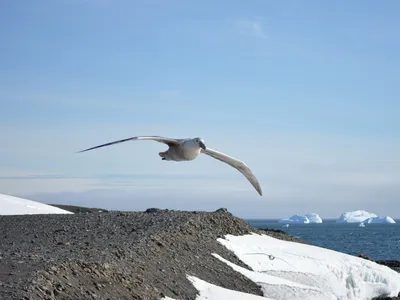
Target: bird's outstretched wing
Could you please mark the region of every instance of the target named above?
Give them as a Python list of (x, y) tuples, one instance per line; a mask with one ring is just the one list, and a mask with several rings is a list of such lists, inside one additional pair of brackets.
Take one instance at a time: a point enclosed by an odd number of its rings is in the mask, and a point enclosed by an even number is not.
[(206, 150), (202, 150), (202, 153), (206, 154), (214, 158), (230, 165), (231, 166), (235, 168), (243, 174), (249, 181), (261, 196), (262, 196), (262, 190), (260, 185), (255, 175), (248, 167), (245, 163), (237, 159), (207, 147)]
[(180, 143), (180, 140), (178, 139), (167, 138), (158, 136), (135, 136), (137, 137), (133, 137), (116, 141), (100, 145), (77, 152), (78, 153), (79, 153), (91, 150), (98, 148), (107, 146), (128, 141), (141, 140), (151, 140), (166, 144), (169, 146), (175, 145)]

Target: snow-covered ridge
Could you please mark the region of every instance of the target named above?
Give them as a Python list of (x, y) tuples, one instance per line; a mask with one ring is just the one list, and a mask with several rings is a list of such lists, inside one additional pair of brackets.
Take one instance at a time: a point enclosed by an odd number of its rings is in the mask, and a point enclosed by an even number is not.
[(314, 213), (308, 213), (304, 215), (301, 215), (297, 214), (287, 219), (282, 219), (278, 221), (278, 223), (287, 224), (301, 224), (318, 223), (322, 223), (322, 220), (318, 214)]
[(362, 223), (360, 222), (369, 223), (395, 223), (395, 221), (390, 217), (378, 217), (376, 214), (372, 213), (362, 210), (355, 210), (357, 211), (346, 212), (341, 215), (336, 221), (336, 223)]
[[(387, 267), (368, 260), (327, 249), (273, 238), (267, 235), (250, 234), (242, 236), (227, 235), (224, 239), (217, 239), (220, 243), (230, 250), (251, 269), (250, 270), (239, 266), (214, 253), (214, 257), (230, 266), (233, 270), (240, 273), (258, 285), (263, 293), (264, 297), (244, 293), (223, 288), (207, 282), (205, 278), (201, 279), (193, 276), (188, 276), (188, 279), (200, 293), (195, 300), (215, 300), (219, 299), (242, 300), (258, 300), (265, 299), (284, 300), (288, 299), (305, 300), (323, 300), (328, 299), (365, 300), (384, 295), (391, 297), (396, 296), (400, 290), (400, 274)], [(166, 296), (163, 300), (175, 300)]]
[(72, 214), (71, 212), (49, 205), (44, 204), (39, 202), (29, 200), (17, 197), (1, 194), (0, 195), (0, 215), (15, 215), (38, 214)]

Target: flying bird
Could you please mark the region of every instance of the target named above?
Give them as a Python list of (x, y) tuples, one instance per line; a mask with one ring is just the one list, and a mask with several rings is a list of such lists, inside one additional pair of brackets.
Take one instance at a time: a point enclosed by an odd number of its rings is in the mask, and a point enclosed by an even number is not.
[(198, 137), (194, 138), (176, 139), (157, 136), (137, 136), (100, 145), (77, 152), (79, 153), (87, 151), (128, 141), (145, 140), (151, 140), (168, 145), (168, 150), (163, 152), (159, 152), (159, 156), (164, 160), (169, 161), (190, 161), (196, 159), (200, 153), (205, 154), (223, 162), (235, 168), (244, 175), (262, 197), (262, 189), (255, 175), (244, 162), (220, 152), (206, 147), (204, 140)]

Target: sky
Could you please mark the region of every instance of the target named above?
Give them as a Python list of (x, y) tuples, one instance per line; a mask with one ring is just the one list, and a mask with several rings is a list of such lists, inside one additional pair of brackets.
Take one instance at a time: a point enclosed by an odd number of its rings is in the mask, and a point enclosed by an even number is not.
[[(173, 209), (214, 211), (222, 206), (242, 218), (285, 218), (297, 213), (315, 212), (326, 218), (338, 218), (342, 212), (360, 209), (400, 219), (400, 180), (400, 76), (399, 1), (391, 1), (243, 1), (187, 1), (181, 0), (115, 1), (97, 0), (21, 1), (7, 0), (0, 3), (0, 193), (51, 203), (71, 204), (122, 210), (143, 210), (150, 207)], [(258, 177), (263, 190), (262, 198), (240, 173), (231, 167), (204, 155), (193, 161), (182, 163), (162, 161), (157, 152), (167, 150), (165, 145), (149, 141), (137, 141), (77, 154), (79, 150), (107, 142), (139, 135), (156, 135), (181, 138), (202, 136), (207, 146), (243, 160)]]

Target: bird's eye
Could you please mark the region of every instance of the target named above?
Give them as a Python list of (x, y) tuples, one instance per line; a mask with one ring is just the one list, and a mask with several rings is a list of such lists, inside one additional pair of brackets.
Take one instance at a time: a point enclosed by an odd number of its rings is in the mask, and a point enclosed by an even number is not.
[(196, 142), (199, 142), (199, 139), (196, 139)]

